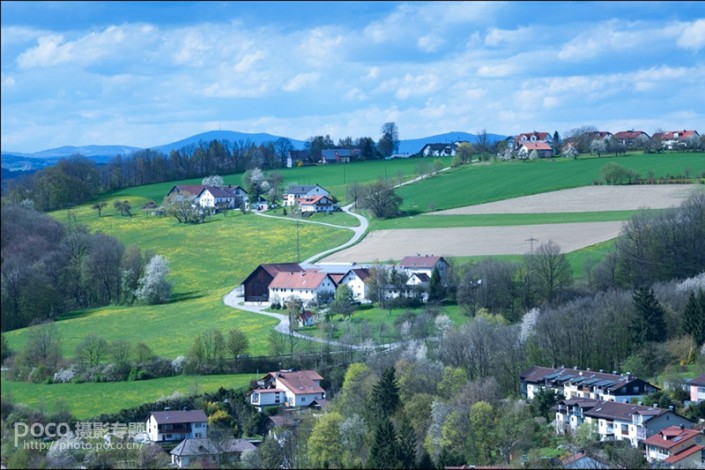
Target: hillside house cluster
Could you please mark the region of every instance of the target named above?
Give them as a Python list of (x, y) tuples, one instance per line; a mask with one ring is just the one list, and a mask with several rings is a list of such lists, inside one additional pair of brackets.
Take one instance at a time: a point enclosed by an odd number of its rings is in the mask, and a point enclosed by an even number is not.
[(225, 186), (197, 185), (176, 185), (171, 188), (166, 197), (174, 196), (177, 201), (190, 200), (194, 206), (199, 206), (203, 208), (216, 209), (229, 209), (238, 208), (243, 204), (248, 203), (248, 194), (242, 187), (229, 185)]
[[(262, 304), (274, 304), (283, 306), (292, 299), (299, 299), (305, 307), (321, 301), (332, 300), (339, 285), (347, 285), (352, 292), (354, 301), (361, 303), (371, 302), (369, 295), (370, 266), (344, 263), (340, 264), (302, 266), (297, 263), (260, 264), (240, 285), (245, 303)], [(406, 284), (407, 288), (417, 288), (427, 291), (435, 269), (442, 283), (446, 281), (448, 264), (442, 256), (405, 256), (396, 268), (407, 276)], [(403, 294), (397, 287), (388, 286), (385, 293), (389, 299)], [(309, 325), (310, 319), (303, 320)]]
[(550, 389), (557, 393), (561, 393), (566, 399), (577, 398), (587, 398), (595, 400), (615, 401), (624, 403), (629, 402), (633, 399), (640, 400), (647, 394), (656, 392), (659, 388), (641, 379), (630, 374), (605, 373), (601, 371), (582, 370), (575, 368), (553, 368), (534, 366), (520, 375), (522, 395), (528, 399), (533, 399), (536, 393), (542, 389)]

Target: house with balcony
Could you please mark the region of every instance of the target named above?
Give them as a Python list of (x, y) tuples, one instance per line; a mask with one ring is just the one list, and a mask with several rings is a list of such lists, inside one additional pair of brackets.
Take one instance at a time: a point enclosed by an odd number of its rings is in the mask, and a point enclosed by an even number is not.
[(185, 410), (173, 411), (167, 410), (165, 411), (154, 411), (149, 413), (146, 424), (146, 429), (150, 440), (154, 442), (177, 442), (187, 439), (197, 439), (206, 437), (208, 429), (208, 420), (206, 414), (201, 410)]
[(561, 400), (556, 407), (555, 427), (557, 432), (573, 432), (583, 423), (590, 423), (599, 437), (599, 441), (628, 441), (632, 447), (637, 448), (641, 442), (665, 428), (673, 425), (691, 428), (692, 424), (688, 419), (675, 413), (673, 410), (655, 407), (610, 401), (576, 398), (565, 400)]
[(314, 402), (326, 399), (326, 392), (321, 386), (322, 377), (316, 371), (310, 370), (297, 371), (293, 370), (282, 370), (274, 372), (270, 372), (257, 381), (257, 387), (250, 392), (250, 404), (254, 406), (260, 411), (267, 407), (275, 406), (290, 409), (299, 409), (308, 407)]
[(658, 464), (662, 466), (666, 465), (672, 468), (697, 468), (702, 466), (705, 462), (703, 454), (705, 447), (705, 435), (703, 431), (698, 431), (681, 426), (671, 426), (661, 430), (643, 441), (647, 461), (653, 465)]
[(310, 200), (317, 196), (330, 196), (330, 192), (316, 184), (317, 185), (292, 185), (287, 188), (283, 195), (283, 205), (290, 207), (298, 207), (301, 201)]
[(534, 366), (520, 375), (522, 395), (526, 398), (531, 400), (540, 389), (552, 389), (557, 393), (561, 392), (566, 399), (575, 398), (589, 398), (597, 400), (614, 401), (625, 403), (634, 400), (640, 400), (646, 395), (660, 389), (628, 372), (626, 374), (608, 373), (601, 371), (581, 370), (576, 367), (572, 368), (553, 368)]

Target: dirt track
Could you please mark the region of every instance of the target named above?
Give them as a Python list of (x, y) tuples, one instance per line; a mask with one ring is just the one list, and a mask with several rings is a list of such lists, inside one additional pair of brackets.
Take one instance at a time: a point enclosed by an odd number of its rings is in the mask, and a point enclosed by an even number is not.
[[(549, 240), (556, 242), (565, 254), (618, 236), (624, 222), (593, 222), (580, 223), (485, 227), (384, 230), (370, 232), (360, 244), (324, 258), (321, 262), (371, 262), (402, 258), (409, 255), (422, 254), (450, 256), (467, 256), (513, 254), (525, 254), (531, 250), (531, 238), (535, 239), (534, 247)], [(438, 212), (427, 215), (441, 214), (452, 215), (502, 213), (510, 214), (560, 212), (582, 212), (624, 210), (634, 210), (642, 208), (665, 208), (678, 206), (697, 185), (654, 185), (650, 186), (593, 186), (553, 192)]]

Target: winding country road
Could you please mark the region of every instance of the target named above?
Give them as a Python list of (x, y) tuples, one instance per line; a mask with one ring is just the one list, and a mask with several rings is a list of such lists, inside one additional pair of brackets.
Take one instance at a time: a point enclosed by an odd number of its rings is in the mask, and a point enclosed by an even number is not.
[[(298, 338), (321, 343), (326, 343), (337, 346), (350, 348), (358, 350), (369, 350), (378, 346), (384, 349), (391, 349), (397, 346), (397, 343), (392, 343), (374, 346), (346, 344), (341, 342), (308, 336), (294, 331), (290, 331), (289, 316), (265, 310), (270, 306), (268, 305), (246, 305), (240, 291), (239, 286), (227, 294), (223, 299), (224, 304), (234, 308), (275, 318), (279, 320), (279, 324), (275, 327), (275, 331), (285, 335), (292, 335)], [(353, 245), (359, 241), (366, 233), (369, 225), (368, 220), (364, 217), (356, 213), (350, 211), (352, 204), (342, 208), (343, 211), (357, 218), (360, 222), (359, 227), (347, 227), (321, 222), (302, 220), (299, 222), (324, 225), (351, 230), (354, 232), (353, 237), (347, 242), (339, 246), (317, 254), (303, 261), (301, 265), (310, 265), (318, 259), (325, 256)], [(260, 216), (291, 220), (290, 218), (258, 213), (256, 214)]]
[[(289, 317), (282, 314), (266, 311), (269, 305), (246, 305), (243, 297), (238, 286), (225, 295), (223, 299), (224, 304), (233, 308), (272, 317), (279, 320), (279, 324), (275, 327), (275, 331), (285, 335), (290, 335), (302, 339), (360, 350), (369, 350), (377, 347), (388, 350), (398, 347), (401, 343), (390, 343), (372, 346), (368, 345), (353, 345), (309, 336), (290, 330)], [(316, 261), (331, 254), (345, 249), (354, 245), (364, 237), (369, 227), (369, 221), (363, 216), (351, 211), (353, 203), (341, 208), (346, 213), (358, 219), (360, 225), (356, 227), (341, 226), (323, 222), (295, 219), (256, 212), (258, 216), (282, 219), (294, 222), (317, 224), (338, 228), (353, 230), (353, 236), (349, 241), (339, 246), (314, 255), (300, 263), (305, 266), (312, 264)], [(429, 174), (425, 174), (394, 186), (396, 188), (423, 180), (441, 171), (449, 170), (448, 167)]]

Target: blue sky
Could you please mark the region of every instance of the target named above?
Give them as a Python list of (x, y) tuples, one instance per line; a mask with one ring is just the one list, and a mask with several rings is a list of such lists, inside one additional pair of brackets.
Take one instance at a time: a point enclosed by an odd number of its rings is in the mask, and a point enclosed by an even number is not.
[(148, 147), (169, 143), (202, 132), (218, 129), (279, 135), (299, 139), (328, 134), (335, 140), (349, 136), (379, 138), (382, 124), (394, 120), (403, 140), (453, 131), (486, 132), (509, 135), (535, 130), (562, 133), (587, 124), (613, 132), (634, 128), (646, 131), (693, 129), (705, 134), (705, 2), (96, 2), (1, 2), (1, 141), (3, 151), (31, 152), (66, 145), (126, 145)]

